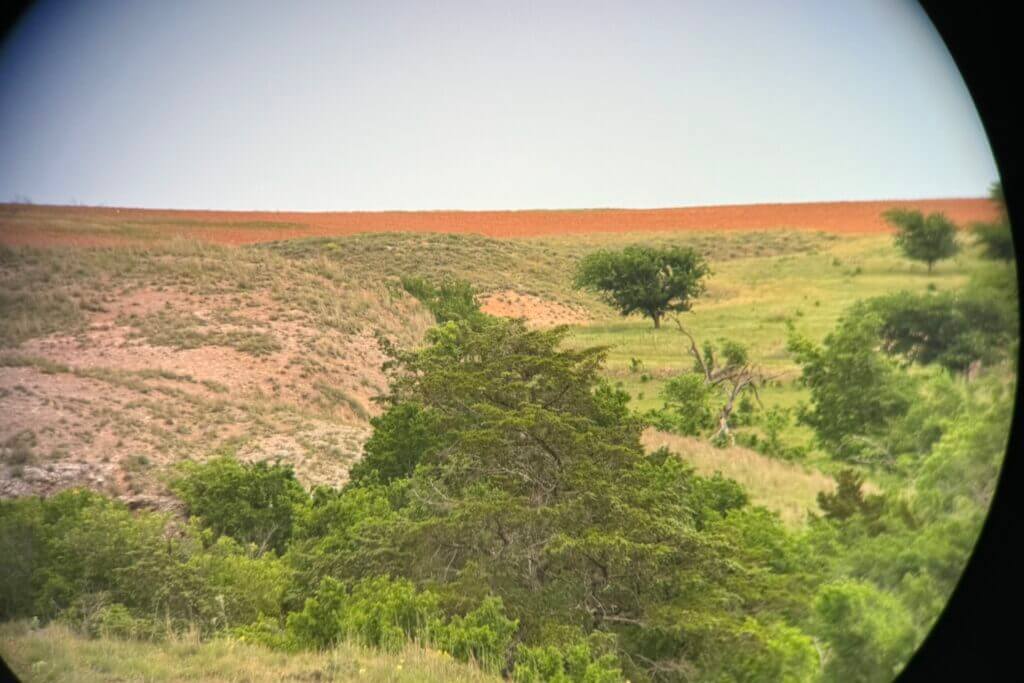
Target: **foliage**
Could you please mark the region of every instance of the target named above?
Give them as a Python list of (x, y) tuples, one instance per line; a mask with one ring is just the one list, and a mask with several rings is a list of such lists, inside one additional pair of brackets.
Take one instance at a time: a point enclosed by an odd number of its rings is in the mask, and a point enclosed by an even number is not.
[(1016, 322), (1012, 314), (989, 292), (971, 289), (958, 293), (929, 293), (918, 295), (902, 292), (870, 300), (862, 304), (863, 314), (876, 313), (880, 319), (879, 335), (886, 352), (920, 364), (937, 363), (952, 372), (964, 373), (975, 363), (990, 364), (1001, 358), (1015, 335)]
[(1013, 237), (1001, 182), (995, 182), (990, 189), (990, 197), (997, 207), (999, 215), (994, 222), (980, 222), (972, 225), (972, 230), (976, 241), (982, 248), (981, 255), (986, 259), (1013, 262), (1015, 255)]
[(410, 639), (429, 639), (429, 627), (440, 615), (437, 596), (428, 591), (418, 592), (409, 581), (388, 579), (382, 575), (357, 582), (351, 588), (329, 576), (325, 578), (314, 595), (306, 600), (302, 610), (288, 615), (287, 630), (291, 641), (301, 647), (325, 648), (336, 644), (343, 639), (391, 652), (399, 652)]
[(215, 536), (226, 535), (244, 543), (256, 543), (260, 553), (267, 549), (282, 552), (292, 533), (294, 506), (306, 500), (307, 495), (295, 478), (291, 466), (261, 462), (246, 464), (227, 456), (221, 456), (202, 464), (188, 462), (181, 464), (181, 474), (172, 484), (172, 488), (186, 504), (189, 515), (197, 517), (203, 526), (212, 530)]
[(479, 607), (462, 616), (455, 616), (447, 624), (435, 624), (431, 632), (432, 645), (450, 654), (459, 661), (478, 663), (484, 670), (496, 673), (503, 669), (509, 660), (513, 639), (518, 627), (518, 621), (507, 618), (501, 599), (493, 596), (487, 596)]
[[(676, 680), (685, 662), (699, 661), (709, 670), (727, 670), (740, 648), (756, 659), (770, 654), (769, 635), (750, 650), (750, 621), (765, 604), (800, 602), (788, 592), (807, 589), (782, 577), (786, 570), (772, 552), (737, 554), (736, 546), (715, 542), (715, 535), (739, 533), (714, 523), (746, 504), (746, 495), (735, 483), (719, 478), (704, 480), (666, 451), (645, 455), (638, 442), (642, 422), (628, 412), (625, 396), (599, 377), (601, 349), (566, 350), (560, 346), (565, 330), (530, 330), (520, 321), (492, 319), (484, 323), (452, 322), (430, 331), (425, 349), (399, 353), (391, 394), (383, 401), (398, 423), (429, 409), (443, 435), (441, 447), (429, 449), (408, 478), (393, 479), (377, 500), (390, 502), (388, 530), (362, 535), (329, 524), (326, 535), (348, 540), (351, 559), (339, 570), (351, 576), (387, 574), (409, 580), (423, 590), (438, 590), (441, 604), (466, 605), (497, 595), (520, 627), (517, 636), (527, 648), (549, 645), (552, 633), (609, 633), (618, 659), (636, 662), (628, 675), (637, 679)], [(784, 545), (784, 527), (765, 527), (749, 538)], [(343, 499), (365, 487), (350, 484), (339, 497)], [(719, 612), (726, 595), (731, 606), (725, 618)]]
[[(261, 613), (278, 616), (283, 612), (285, 593), (291, 577), (286, 567), (274, 557), (253, 558), (227, 536), (212, 545), (194, 525), (186, 526), (171, 534), (167, 516), (151, 512), (133, 513), (122, 504), (91, 492), (70, 490), (46, 500), (30, 499), (0, 502), (0, 515), (4, 532), (0, 537), (0, 557), (19, 553), (17, 571), (4, 577), (4, 617), (36, 616), (47, 620), (60, 615), (95, 633), (105, 622), (109, 628), (152, 634), (151, 622), (158, 621), (163, 632), (195, 627), (206, 634), (253, 620)], [(125, 619), (125, 609), (136, 622)]]
[(475, 318), (481, 314), (476, 290), (467, 282), (447, 276), (442, 279), (440, 285), (435, 285), (422, 278), (403, 276), (401, 280), (403, 288), (427, 307), (434, 315), (438, 323), (445, 323), (450, 321)]
[(930, 274), (934, 265), (937, 261), (949, 258), (959, 252), (960, 248), (956, 240), (956, 227), (943, 213), (934, 213), (924, 216), (919, 210), (891, 209), (883, 214), (884, 219), (899, 231), (894, 242), (908, 258), (926, 262)]
[(813, 428), (818, 439), (839, 459), (868, 461), (889, 460), (891, 455), (878, 449), (879, 439), (884, 436), (892, 421), (907, 413), (914, 399), (916, 383), (883, 354), (876, 350), (879, 322), (875, 316), (855, 313), (841, 320), (836, 330), (826, 337), (821, 347), (791, 331), (788, 347), (802, 368), (801, 381), (810, 389), (810, 406), (803, 406), (798, 419)]
[(828, 681), (859, 681), (868, 682), (892, 680), (909, 657), (915, 644), (915, 634), (909, 614), (896, 599), (880, 591), (870, 583), (848, 580), (842, 580), (824, 585), (815, 597), (814, 607), (821, 635), (829, 649), (824, 669), (824, 679)]
[(586, 641), (578, 641), (569, 645), (560, 647), (550, 646), (519, 646), (516, 655), (516, 663), (512, 679), (518, 683), (618, 683), (624, 679), (616, 658), (612, 653), (595, 649)]
[(842, 469), (836, 476), (837, 486), (835, 493), (821, 492), (817, 498), (818, 502), (826, 518), (839, 521), (845, 521), (855, 514), (859, 514), (868, 519), (877, 519), (884, 505), (884, 497), (873, 495), (864, 496), (862, 489), (865, 477), (851, 468)]
[(362, 459), (354, 465), (350, 473), (350, 481), (362, 482), (372, 477), (373, 481), (385, 484), (395, 479), (410, 477), (419, 462), (442, 446), (444, 433), (440, 428), (439, 415), (413, 402), (407, 402), (382, 415), (371, 419), (374, 432), (364, 445)]
[(713, 427), (714, 423), (713, 409), (711, 405), (712, 389), (706, 382), (703, 376), (693, 373), (688, 373), (675, 376), (665, 383), (661, 392), (666, 408), (673, 414), (675, 431), (689, 435), (698, 435), (705, 430)]
[(703, 257), (691, 249), (676, 247), (661, 249), (639, 246), (630, 246), (618, 252), (603, 250), (589, 254), (580, 261), (577, 268), (574, 283), (577, 288), (593, 290), (603, 295), (608, 304), (616, 308), (624, 316), (639, 312), (651, 318), (655, 328), (660, 327), (660, 321), (666, 312), (684, 312), (691, 309), (692, 300), (704, 292), (703, 278), (711, 272)]

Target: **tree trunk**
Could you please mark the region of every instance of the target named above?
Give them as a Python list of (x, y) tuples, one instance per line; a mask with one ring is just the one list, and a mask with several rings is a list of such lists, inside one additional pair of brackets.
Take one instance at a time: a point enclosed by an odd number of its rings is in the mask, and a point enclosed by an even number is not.
[(655, 330), (660, 328), (660, 315), (656, 313), (652, 313), (651, 316), (653, 318), (654, 326)]
[(933, 268), (934, 262), (930, 261), (927, 262), (928, 274), (930, 275), (932, 274), (932, 270)]

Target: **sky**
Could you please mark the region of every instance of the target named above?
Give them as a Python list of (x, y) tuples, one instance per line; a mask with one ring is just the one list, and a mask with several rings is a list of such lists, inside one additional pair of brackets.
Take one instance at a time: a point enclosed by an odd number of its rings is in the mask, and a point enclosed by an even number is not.
[(904, 0), (739, 2), (465, 0), (242, 2), (215, 0), (39, 1), (0, 45), (0, 202), (23, 198), (38, 203), (174, 208), (286, 211), (658, 207), (783, 202), (983, 196), (998, 175), (981, 122), (950, 54), (918, 4)]

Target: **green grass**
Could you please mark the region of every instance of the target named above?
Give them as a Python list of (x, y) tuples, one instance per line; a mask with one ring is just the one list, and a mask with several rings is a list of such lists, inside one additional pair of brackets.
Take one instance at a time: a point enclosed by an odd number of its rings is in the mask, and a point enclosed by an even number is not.
[(185, 637), (158, 643), (107, 638), (87, 639), (58, 624), (34, 630), (23, 622), (0, 624), (0, 655), (24, 683), (66, 681), (85, 683), (118, 681), (227, 683), (297, 681), (437, 682), (447, 681), (480, 682), (501, 680), (469, 665), (456, 662), (443, 653), (410, 645), (400, 653), (388, 654), (345, 644), (326, 652), (283, 653), (225, 638), (202, 642), (197, 639)]

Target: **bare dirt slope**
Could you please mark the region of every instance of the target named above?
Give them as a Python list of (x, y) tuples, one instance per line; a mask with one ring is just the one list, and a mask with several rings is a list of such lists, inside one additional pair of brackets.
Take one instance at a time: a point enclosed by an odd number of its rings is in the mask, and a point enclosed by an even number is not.
[[(165, 286), (129, 287), (121, 285), (104, 292), (80, 326), (31, 338), (0, 351), (0, 497), (51, 493), (70, 486), (86, 485), (126, 499), (133, 504), (162, 507), (171, 502), (167, 486), (174, 464), (185, 459), (202, 460), (220, 453), (232, 453), (245, 460), (279, 460), (292, 464), (303, 484), (341, 485), (370, 432), (368, 420), (381, 409), (372, 399), (386, 391), (387, 380), (380, 366), (386, 358), (377, 337), (368, 329), (331, 327), (294, 312), (264, 291), (247, 292), (245, 296), (191, 292)], [(401, 312), (403, 332), (415, 338), (431, 323), (431, 317), (411, 302)]]
[(221, 244), (243, 244), (315, 236), (336, 236), (367, 232), (408, 232), (467, 233), (506, 238), (617, 232), (664, 232), (710, 230), (751, 230), (782, 229), (851, 234), (889, 231), (880, 214), (891, 207), (915, 208), (927, 212), (942, 211), (959, 225), (996, 218), (994, 205), (986, 198), (902, 200), (739, 205), (654, 209), (368, 212), (330, 212), (198, 211), (16, 205), (0, 204), (0, 244), (45, 246), (59, 244), (80, 246), (116, 244), (178, 235)]

